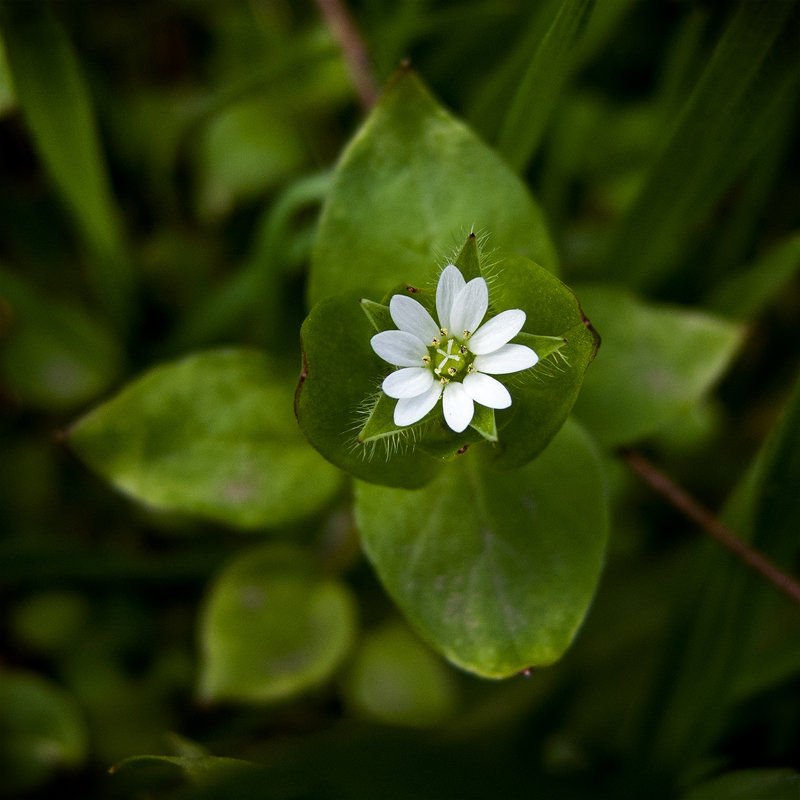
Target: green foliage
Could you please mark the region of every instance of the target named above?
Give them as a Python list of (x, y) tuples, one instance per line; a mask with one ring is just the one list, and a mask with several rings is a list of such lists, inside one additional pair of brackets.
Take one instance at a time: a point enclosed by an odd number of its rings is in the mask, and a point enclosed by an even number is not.
[(351, 648), (355, 631), (355, 607), (348, 590), (338, 582), (319, 576), (312, 560), (299, 551), (269, 546), (244, 553), (221, 572), (210, 591), (200, 628), (202, 658), (198, 689), (199, 697), (205, 701), (229, 701), (241, 703), (262, 703), (290, 697), (321, 683), (338, 667)]
[(291, 382), (266, 355), (250, 350), (230, 349), (199, 354), (153, 369), (78, 422), (68, 433), (71, 446), (89, 466), (112, 481), (120, 490), (158, 509), (196, 514), (245, 528), (281, 525), (311, 515), (325, 506), (340, 487), (339, 476), (302, 443), (291, 416)]
[[(0, 658), (0, 796), (129, 800), (506, 797), (635, 800), (796, 797), (800, 613), (778, 586), (715, 542), (681, 510), (692, 496), (791, 580), (797, 582), (800, 463), (800, 303), (797, 186), (798, 0), (680, 3), (673, 0), (474, 0), (83, 3), (0, 2), (0, 579), (5, 617)], [(490, 407), (478, 401), (462, 433), (432, 384), (436, 405), (408, 425), (395, 424), (396, 401), (381, 390), (395, 363), (376, 356), (369, 339), (398, 328), (392, 314), (411, 297), (439, 320), (434, 287), (447, 263), (489, 287), (485, 324), (504, 311), (523, 310), (525, 324), (509, 343), (536, 351), (539, 363), (483, 384)], [(457, 383), (477, 357), (456, 325), (440, 344), (462, 358), (441, 364), (427, 325), (427, 355)], [(655, 493), (628, 467), (650, 461)]]

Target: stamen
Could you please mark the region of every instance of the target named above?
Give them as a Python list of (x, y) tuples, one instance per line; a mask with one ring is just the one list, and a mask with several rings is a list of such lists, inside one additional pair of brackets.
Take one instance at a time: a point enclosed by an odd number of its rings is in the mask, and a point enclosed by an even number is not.
[(426, 355), (422, 357), (422, 361), (426, 364), (430, 364), (431, 360), (431, 357), (428, 355)]
[(457, 372), (456, 368), (452, 367), (449, 367), (447, 371), (452, 376), (454, 376)]
[(475, 371), (475, 367), (474, 364), (469, 364), (469, 365), (467, 368), (467, 374), (472, 373)]
[(438, 338), (434, 337), (431, 341), (431, 345), (435, 347), (439, 346), (441, 342)]
[(440, 331), (443, 336), (447, 336), (448, 333), (448, 329), (446, 328), (440, 328)]
[(465, 345), (461, 345), (459, 349), (461, 354), (466, 354), (467, 352), (467, 348)]
[(472, 334), (470, 331), (464, 330), (463, 333), (463, 337), (461, 338), (468, 339), (470, 338)]

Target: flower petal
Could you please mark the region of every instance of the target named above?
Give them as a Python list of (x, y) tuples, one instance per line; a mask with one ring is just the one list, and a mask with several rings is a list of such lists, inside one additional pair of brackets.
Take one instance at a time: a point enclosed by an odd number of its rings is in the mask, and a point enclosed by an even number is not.
[(524, 324), (526, 317), (525, 312), (519, 309), (513, 309), (502, 312), (485, 323), (471, 337), (468, 344), (469, 349), (476, 354), (487, 354), (497, 349), (508, 342), (518, 334)]
[(441, 273), (436, 290), (436, 306), (439, 322), (442, 328), (450, 329), (451, 310), (455, 299), (461, 290), (465, 287), (466, 283), (460, 271), (453, 265), (449, 263)]
[(523, 370), (535, 365), (539, 359), (538, 355), (529, 347), (516, 344), (506, 344), (491, 353), (478, 355), (473, 362), (477, 371), (493, 374), (507, 374)]
[(402, 427), (415, 423), (425, 417), (435, 406), (442, 392), (442, 384), (436, 380), (429, 390), (414, 397), (399, 399), (395, 407), (393, 417), (395, 425)]
[(477, 330), (488, 308), (488, 287), (485, 280), (479, 277), (472, 280), (463, 287), (454, 300), (450, 315), (450, 331), (452, 335), (461, 336), (464, 331), (473, 332)]
[(446, 423), (456, 434), (464, 431), (471, 421), (474, 413), (474, 405), (472, 399), (461, 383), (451, 382), (445, 386), (443, 397), (443, 410)]
[(370, 343), (375, 353), (390, 364), (403, 367), (418, 367), (423, 365), (422, 358), (427, 355), (427, 349), (424, 343), (417, 337), (410, 333), (403, 331), (390, 331), (382, 331), (371, 338)]
[(411, 367), (398, 370), (391, 373), (383, 380), (382, 389), (385, 394), (393, 398), (408, 398), (415, 397), (428, 391), (435, 381), (433, 374), (428, 367)]
[(395, 295), (391, 298), (389, 307), (392, 319), (399, 329), (412, 334), (424, 342), (430, 343), (432, 339), (440, 336), (439, 327), (428, 312), (417, 300), (401, 295)]
[(494, 409), (501, 409), (509, 407), (512, 402), (511, 395), (503, 384), (490, 376), (479, 372), (475, 372), (466, 376), (463, 382), (464, 389), (474, 401), (484, 406)]

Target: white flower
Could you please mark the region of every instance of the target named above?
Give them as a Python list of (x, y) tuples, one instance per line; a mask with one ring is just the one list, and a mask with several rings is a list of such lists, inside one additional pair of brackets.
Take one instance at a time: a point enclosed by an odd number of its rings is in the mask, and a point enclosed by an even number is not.
[(473, 419), (475, 402), (495, 410), (510, 407), (512, 400), (506, 387), (490, 375), (508, 374), (532, 367), (540, 360), (535, 351), (526, 346), (508, 343), (520, 331), (526, 319), (525, 311), (518, 309), (504, 311), (481, 325), (488, 308), (488, 285), (481, 276), (466, 283), (458, 268), (451, 264), (442, 271), (436, 290), (436, 307), (439, 325), (418, 301), (403, 295), (393, 295), (389, 307), (391, 316), (398, 329), (381, 332), (371, 338), (371, 347), (382, 359), (399, 368), (388, 375), (381, 386), (385, 394), (398, 400), (394, 412), (394, 423), (398, 426), (408, 426), (420, 420), (434, 408), (441, 396), (446, 424), (455, 432), (463, 432)]

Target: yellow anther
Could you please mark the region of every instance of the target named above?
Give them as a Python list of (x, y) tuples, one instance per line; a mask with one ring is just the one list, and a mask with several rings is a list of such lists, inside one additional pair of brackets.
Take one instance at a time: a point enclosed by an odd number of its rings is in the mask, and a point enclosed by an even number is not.
[(460, 353), (462, 354), (466, 354), (467, 350), (467, 348), (465, 345), (461, 345), (459, 349)]
[(464, 330), (463, 333), (463, 337), (461, 338), (467, 339), (471, 337), (471, 332), (467, 330)]
[(426, 355), (422, 357), (422, 361), (426, 364), (429, 364), (431, 361), (431, 357), (428, 355)]
[(468, 368), (467, 369), (467, 373), (471, 373), (475, 371), (475, 367), (474, 364), (469, 364)]
[(448, 333), (448, 329), (446, 328), (440, 328), (440, 331), (443, 336), (447, 336)]
[(454, 376), (457, 372), (456, 368), (452, 367), (449, 367), (447, 371), (452, 376)]
[(439, 346), (441, 342), (438, 338), (434, 337), (431, 341), (431, 345), (435, 347)]

